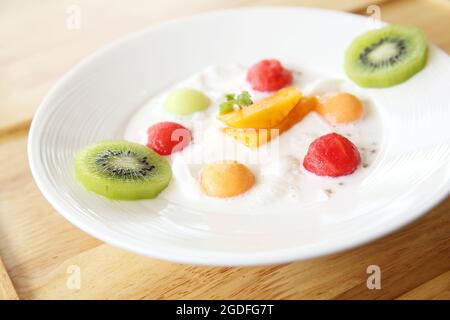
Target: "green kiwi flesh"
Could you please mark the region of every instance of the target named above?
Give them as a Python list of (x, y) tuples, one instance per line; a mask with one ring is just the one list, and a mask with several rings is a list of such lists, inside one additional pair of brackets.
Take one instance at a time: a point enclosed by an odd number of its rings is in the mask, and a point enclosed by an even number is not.
[(385, 27), (367, 32), (354, 39), (348, 48), (345, 55), (345, 63), (344, 67), (348, 77), (362, 87), (369, 87), (378, 88), (389, 87), (404, 82), (418, 72), (425, 66), (427, 58), (427, 42), (424, 34), (419, 28), (390, 25)]
[(126, 141), (104, 141), (87, 146), (78, 152), (75, 157), (74, 164), (74, 171), (76, 180), (80, 182), (86, 189), (111, 199), (133, 200), (138, 199), (148, 199), (156, 197), (161, 191), (165, 189), (171, 180), (172, 174), (170, 166), (167, 160), (146, 146)]

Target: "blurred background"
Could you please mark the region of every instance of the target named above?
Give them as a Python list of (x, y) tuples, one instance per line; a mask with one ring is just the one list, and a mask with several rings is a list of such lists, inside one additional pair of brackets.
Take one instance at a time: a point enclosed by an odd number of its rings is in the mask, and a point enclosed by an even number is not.
[[(243, 268), (213, 268), (179, 265), (139, 256), (106, 245), (75, 228), (54, 211), (36, 188), (28, 168), (26, 150), (27, 132), (35, 111), (47, 92), (63, 74), (82, 59), (101, 47), (129, 33), (170, 19), (212, 10), (249, 6), (282, 5), (316, 7), (346, 11), (381, 19), (388, 22), (416, 26), (424, 30), (430, 41), (450, 53), (450, 2), (446, 0), (340, 0), (131, 0), (127, 1), (111, 0), (0, 0), (0, 281), (0, 298), (125, 298), (229, 298), (255, 298), (259, 299), (304, 298), (427, 298), (450, 299), (450, 203), (448, 199), (420, 220), (389, 236), (362, 247), (343, 253), (307, 261), (278, 266)], [(366, 267), (374, 262), (384, 269), (382, 290), (366, 290)], [(81, 285), (69, 282), (81, 271)]]

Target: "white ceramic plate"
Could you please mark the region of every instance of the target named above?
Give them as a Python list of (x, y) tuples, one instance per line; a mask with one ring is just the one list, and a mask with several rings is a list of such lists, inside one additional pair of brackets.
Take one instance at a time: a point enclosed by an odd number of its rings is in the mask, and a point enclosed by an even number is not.
[(180, 262), (213, 265), (247, 265), (279, 263), (327, 254), (355, 246), (381, 236), (417, 218), (446, 197), (450, 188), (450, 96), (448, 88), (450, 81), (450, 64), (448, 56), (434, 46), (430, 47), (429, 60), (425, 69), (403, 84), (385, 89), (369, 89), (364, 91), (376, 102), (383, 126), (383, 139), (380, 152), (374, 165), (358, 190), (298, 210), (297, 214), (278, 212), (262, 215), (254, 214), (199, 212), (159, 199), (133, 202), (110, 201), (86, 191), (74, 181), (72, 161), (75, 151), (88, 144), (107, 139), (122, 138), (128, 120), (144, 101), (166, 87), (207, 66), (233, 62), (250, 64), (263, 58), (274, 57), (288, 64), (296, 61), (330, 77), (346, 78), (342, 68), (344, 51), (354, 37), (375, 26), (369, 19), (345, 13), (311, 9), (266, 7), (215, 12), (167, 23), (131, 35), (97, 52), (70, 71), (51, 91), (40, 106), (31, 126), (28, 148), (30, 167), (40, 190), (56, 210), (81, 229), (106, 242), (141, 254)]

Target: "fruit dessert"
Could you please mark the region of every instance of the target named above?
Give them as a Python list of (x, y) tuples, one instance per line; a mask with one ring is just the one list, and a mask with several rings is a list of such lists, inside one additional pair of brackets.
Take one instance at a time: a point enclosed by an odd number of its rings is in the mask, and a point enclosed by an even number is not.
[(309, 147), (306, 155), (303, 161), (303, 165), (305, 169), (319, 176), (323, 176), (336, 177), (348, 175), (354, 172), (357, 168), (361, 161), (360, 153), (355, 145), (348, 139), (343, 136), (336, 133), (331, 133), (320, 137), (313, 141)]
[(427, 58), (427, 42), (423, 32), (417, 28), (391, 25), (382, 28), (370, 31), (354, 39), (345, 54), (345, 70), (349, 78), (362, 87), (371, 87), (378, 88), (389, 87), (404, 82), (418, 72), (425, 66)]
[[(249, 67), (233, 64), (210, 67), (152, 98), (130, 121), (125, 134), (126, 141), (106, 141), (88, 146), (77, 153), (75, 160), (75, 178), (87, 189), (111, 199), (151, 199), (158, 195), (168, 201), (210, 211), (229, 213), (245, 207), (255, 207), (273, 212), (295, 210), (302, 206), (329, 199), (330, 195), (361, 185), (379, 150), (382, 129), (378, 114), (371, 99), (358, 87), (343, 79), (334, 79), (301, 67), (288, 66), (275, 59), (264, 59)], [(362, 34), (352, 42), (345, 55), (345, 70), (349, 78), (362, 87), (388, 87), (407, 80), (424, 67), (427, 57), (427, 43), (422, 32), (414, 28), (395, 26), (389, 26)]]
[[(125, 134), (125, 139), (144, 144), (167, 158), (171, 165), (173, 177), (169, 187), (159, 196), (174, 203), (181, 203), (196, 209), (217, 212), (228, 212), (245, 207), (257, 207), (261, 210), (293, 210), (299, 206), (329, 199), (329, 189), (335, 194), (360, 184), (376, 157), (381, 139), (381, 125), (372, 101), (360, 90), (349, 82), (331, 78), (303, 69), (288, 69), (280, 64), (263, 62), (250, 67), (231, 64), (211, 67), (185, 80), (150, 100), (131, 120)], [(167, 101), (179, 93), (193, 92), (205, 102), (202, 108), (191, 108), (184, 98), (167, 109)], [(178, 130), (184, 131), (183, 139), (172, 134)], [(272, 71), (264, 77), (265, 67)], [(201, 103), (191, 103), (197, 107)]]
[(129, 200), (154, 198), (169, 184), (172, 174), (170, 166), (167, 160), (160, 156), (149, 148), (140, 144), (124, 141), (104, 141), (87, 146), (78, 152), (75, 157), (74, 166), (75, 178), (88, 190), (112, 199), (118, 199)]

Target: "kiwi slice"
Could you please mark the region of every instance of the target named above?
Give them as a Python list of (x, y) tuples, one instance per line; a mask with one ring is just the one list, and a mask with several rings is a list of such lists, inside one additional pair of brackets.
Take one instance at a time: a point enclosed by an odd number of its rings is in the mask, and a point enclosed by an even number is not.
[(427, 58), (427, 42), (424, 33), (420, 30), (413, 27), (408, 27), (392, 25), (370, 31), (356, 38), (347, 49), (345, 57), (345, 70), (349, 78), (362, 87), (370, 87), (379, 88), (392, 86), (403, 82), (411, 77), (425, 66)]
[(146, 146), (126, 141), (104, 141), (90, 145), (79, 151), (76, 155), (74, 163), (75, 169), (75, 178), (87, 189), (111, 199), (118, 199), (129, 200), (154, 198), (169, 184), (172, 174), (168, 161)]

